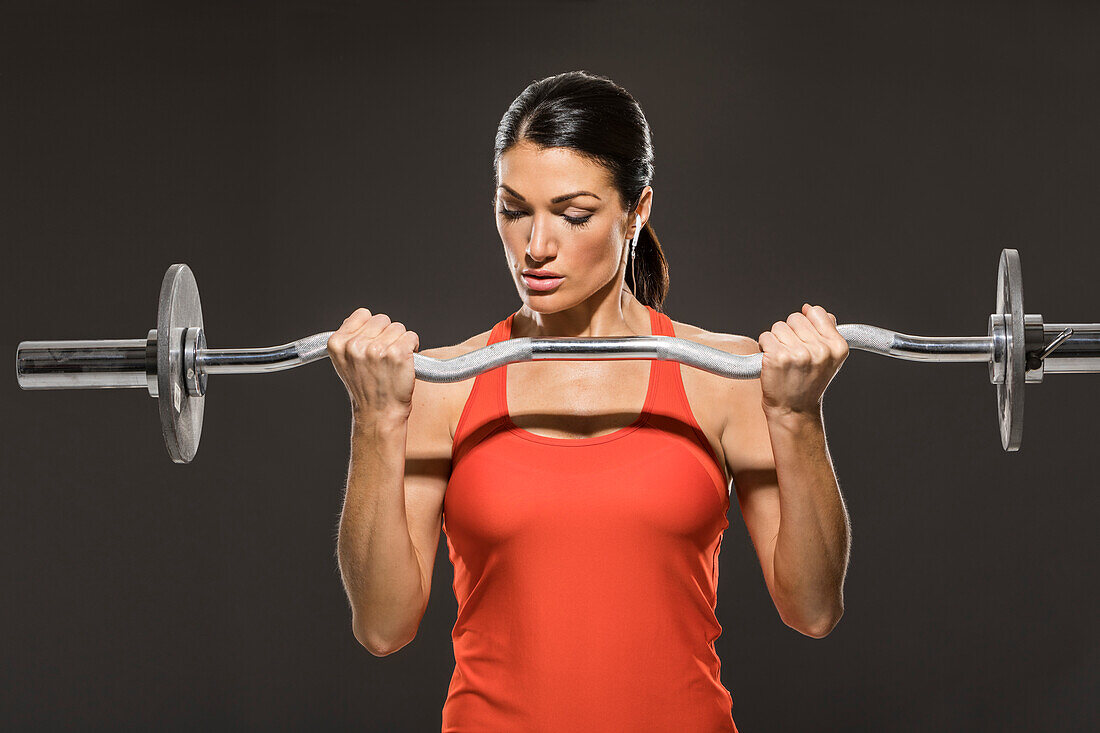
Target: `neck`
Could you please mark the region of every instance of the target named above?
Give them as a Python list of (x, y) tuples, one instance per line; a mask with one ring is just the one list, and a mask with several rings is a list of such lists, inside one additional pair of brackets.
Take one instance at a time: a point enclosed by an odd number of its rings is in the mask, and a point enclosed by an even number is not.
[(512, 337), (548, 338), (563, 337), (605, 338), (651, 334), (648, 309), (625, 288), (615, 289), (615, 285), (621, 286), (621, 281), (613, 284), (594, 293), (591, 297), (571, 308), (553, 313), (540, 313), (525, 305), (514, 314), (512, 326)]

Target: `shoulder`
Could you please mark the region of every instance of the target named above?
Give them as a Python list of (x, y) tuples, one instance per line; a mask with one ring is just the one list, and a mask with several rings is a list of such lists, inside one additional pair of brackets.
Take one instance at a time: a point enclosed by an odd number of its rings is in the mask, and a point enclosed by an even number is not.
[[(453, 345), (436, 347), (425, 349), (420, 349), (417, 353), (424, 356), (436, 359), (445, 360), (464, 355), (487, 345), (491, 329), (474, 335), (462, 342)], [(417, 380), (416, 390), (424, 388), (428, 391), (454, 391), (446, 389), (465, 384), (468, 388), (472, 386), (473, 378), (459, 382), (447, 383), (439, 383)]]
[(675, 336), (681, 338), (712, 347), (733, 355), (750, 355), (761, 351), (758, 341), (751, 337), (735, 334), (708, 331), (697, 326), (672, 320)]
[[(774, 460), (772, 456), (768, 426), (760, 406), (762, 397), (760, 379), (731, 379), (695, 369), (684, 370), (686, 390), (693, 384), (700, 398), (697, 402), (699, 411), (710, 418), (716, 427), (728, 471), (740, 490), (763, 477), (774, 476)], [(673, 322), (677, 336), (701, 343), (734, 355), (744, 356), (759, 353), (761, 349), (756, 339), (741, 335), (711, 332), (690, 325)]]
[[(758, 379), (733, 379), (717, 375), (699, 369), (685, 368), (680, 370), (690, 401), (697, 415), (710, 423), (721, 439), (725, 437), (728, 428), (735, 428), (749, 415), (755, 412), (760, 399), (760, 385)], [(757, 340), (749, 336), (711, 331), (690, 324), (672, 321), (676, 337), (717, 349), (731, 355), (746, 356), (759, 353), (761, 349)]]
[(455, 357), (460, 356), (487, 345), (489, 337), (491, 333), (491, 328), (480, 333), (474, 335), (462, 342), (453, 345), (436, 347), (417, 351), (422, 355), (438, 359), (449, 359)]
[[(464, 406), (471, 393), (475, 380), (471, 378), (457, 382), (438, 383), (417, 379), (413, 394), (413, 413), (419, 412), (432, 427), (442, 441), (444, 434), (448, 443), (452, 439)], [(492, 329), (488, 329), (456, 344), (419, 350), (417, 353), (430, 358), (445, 360), (464, 355), (487, 345)]]

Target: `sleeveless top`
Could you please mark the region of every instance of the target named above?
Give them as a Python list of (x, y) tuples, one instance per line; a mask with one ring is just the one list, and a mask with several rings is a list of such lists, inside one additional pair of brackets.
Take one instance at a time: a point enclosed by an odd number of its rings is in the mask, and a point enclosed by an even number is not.
[[(650, 360), (650, 376), (643, 411), (632, 424), (608, 434), (577, 439), (542, 436), (519, 428), (509, 417), (506, 402), (507, 364), (478, 375), (456, 428), (452, 450), (452, 471), (443, 502), (443, 528), (454, 573), (457, 619), (452, 631), (455, 665), (442, 713), (442, 733), (504, 733), (623, 732), (736, 733), (730, 694), (720, 681), (720, 661), (713, 644), (723, 629), (716, 618), (718, 558), (730, 500), (724, 470), (690, 409), (677, 361)], [(675, 335), (668, 317), (647, 306), (653, 335)], [(494, 325), (488, 344), (510, 339), (513, 315)]]

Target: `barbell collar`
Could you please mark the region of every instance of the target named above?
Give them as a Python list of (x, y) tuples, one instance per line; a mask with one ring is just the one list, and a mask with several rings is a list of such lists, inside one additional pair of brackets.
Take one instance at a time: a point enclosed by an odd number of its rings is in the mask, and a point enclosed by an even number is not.
[(1039, 352), (1045, 351), (1060, 335), (1067, 331), (1072, 332), (1041, 360), (1041, 369), (1048, 373), (1100, 373), (1100, 323), (1044, 323), (1042, 326), (1044, 347)]

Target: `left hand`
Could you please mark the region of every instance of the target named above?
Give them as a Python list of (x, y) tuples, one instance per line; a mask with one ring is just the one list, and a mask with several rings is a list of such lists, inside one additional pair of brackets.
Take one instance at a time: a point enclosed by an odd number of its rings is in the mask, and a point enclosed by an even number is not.
[(823, 393), (849, 354), (848, 344), (837, 330), (835, 317), (820, 306), (804, 304), (801, 312), (791, 314), (786, 321), (776, 321), (771, 330), (760, 334), (758, 341), (763, 352), (761, 373), (762, 405), (766, 416), (800, 413), (819, 415)]

